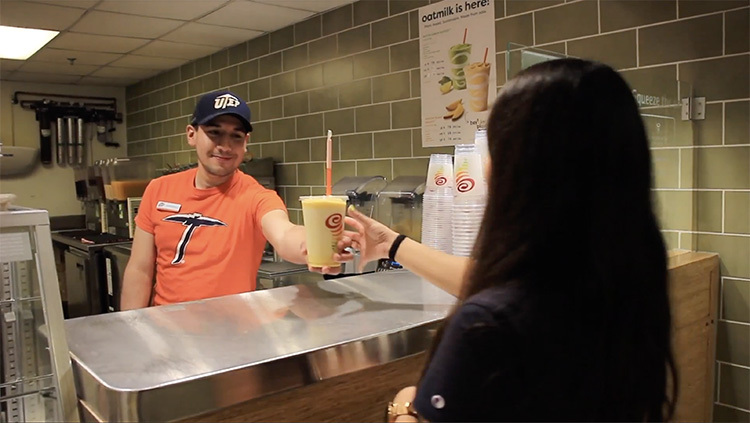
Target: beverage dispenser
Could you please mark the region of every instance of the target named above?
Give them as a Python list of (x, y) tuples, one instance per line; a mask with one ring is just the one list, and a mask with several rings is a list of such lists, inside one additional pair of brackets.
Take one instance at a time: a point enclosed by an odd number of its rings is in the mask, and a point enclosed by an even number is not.
[(149, 160), (144, 158), (117, 158), (111, 160), (106, 169), (108, 174), (109, 190), (106, 190), (107, 182), (105, 178), (105, 189), (107, 200), (107, 212), (108, 232), (115, 235), (132, 238), (135, 227), (134, 219), (140, 204), (140, 199), (146, 187), (156, 173), (155, 165)]
[(106, 225), (102, 225), (103, 220), (102, 216), (104, 200), (104, 187), (99, 166), (89, 166), (85, 167), (78, 167), (74, 169), (75, 183), (75, 189), (78, 200), (82, 202), (84, 211), (86, 228), (100, 233), (106, 231)]
[[(332, 195), (340, 195), (348, 197), (347, 202), (347, 207), (353, 205), (358, 211), (372, 218), (376, 205), (378, 193), (388, 184), (383, 176), (356, 176), (354, 177), (345, 177), (341, 179), (332, 186)], [(359, 264), (359, 254), (355, 254), (354, 260), (342, 264), (341, 274), (346, 275), (360, 273), (358, 270)], [(366, 265), (363, 271), (365, 273), (376, 270), (377, 263), (373, 262)]]
[(399, 233), (419, 242), (421, 238), (422, 207), (425, 188), (425, 176), (400, 176), (391, 181), (379, 194), (375, 214), (377, 220)]

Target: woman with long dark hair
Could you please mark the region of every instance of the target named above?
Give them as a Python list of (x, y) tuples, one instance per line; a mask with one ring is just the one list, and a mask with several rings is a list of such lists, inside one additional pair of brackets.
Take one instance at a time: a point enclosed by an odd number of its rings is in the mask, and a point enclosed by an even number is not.
[[(472, 256), (468, 262), (436, 251), (403, 237), (354, 211), (350, 214), (362, 225), (365, 258), (392, 256), (407, 268), (460, 295), (456, 307), (437, 336), (414, 400), (406, 390), (397, 397), (392, 414), (405, 422), (416, 414), (430, 421), (528, 421), (662, 421), (671, 418), (676, 397), (676, 378), (670, 342), (670, 315), (667, 291), (667, 266), (665, 249), (653, 211), (650, 188), (652, 173), (647, 137), (631, 90), (618, 73), (606, 65), (577, 59), (562, 59), (533, 65), (508, 82), (497, 97), (488, 122), (490, 163), (488, 204)], [(450, 282), (458, 272), (464, 272), (466, 277)]]

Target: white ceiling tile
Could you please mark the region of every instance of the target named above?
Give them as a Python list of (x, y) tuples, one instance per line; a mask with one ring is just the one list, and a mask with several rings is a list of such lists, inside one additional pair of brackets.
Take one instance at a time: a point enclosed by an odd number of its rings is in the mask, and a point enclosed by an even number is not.
[(22, 72), (16, 71), (9, 78), (9, 80), (14, 81), (46, 83), (71, 84), (79, 80), (81, 77), (77, 75), (68, 75), (53, 73), (42, 73)]
[(85, 76), (78, 81), (78, 85), (85, 85), (108, 86), (127, 86), (132, 84), (138, 82), (138, 78), (105, 78), (101, 77)]
[(168, 41), (184, 42), (221, 47), (227, 47), (249, 40), (262, 34), (264, 32), (237, 28), (222, 27), (197, 23), (189, 23), (161, 38)]
[(144, 56), (140, 56), (131, 54), (125, 56), (111, 64), (112, 66), (119, 67), (130, 68), (149, 69), (166, 70), (175, 68), (184, 64), (189, 60), (185, 59), (180, 59), (160, 57)]
[(313, 12), (302, 10), (285, 8), (269, 4), (265, 4), (245, 1), (231, 3), (199, 20), (202, 23), (240, 28), (247, 28), (262, 31), (269, 31), (281, 28), (299, 21), (311, 16)]
[(0, 3), (0, 24), (11, 26), (43, 29), (60, 31), (66, 29), (75, 22), (84, 14), (85, 10), (77, 8), (65, 7), (47, 4), (33, 3), (15, 0), (2, 0)]
[(27, 60), (31, 62), (35, 61), (68, 63), (68, 58), (75, 58), (74, 64), (79, 65), (105, 65), (124, 56), (120, 54), (97, 52), (88, 52), (63, 49), (43, 48)]
[(95, 10), (101, 10), (145, 16), (176, 19), (189, 21), (200, 17), (217, 9), (230, 0), (203, 0), (199, 1), (193, 0), (130, 0), (126, 1), (120, 0), (106, 0), (96, 6)]
[(93, 76), (107, 78), (136, 78), (139, 80), (145, 79), (162, 72), (158, 70), (142, 69), (128, 68), (105, 66), (94, 72), (89, 76)]
[(157, 38), (176, 28), (183, 23), (181, 21), (147, 17), (142, 17), (108, 12), (94, 11), (90, 11), (70, 29), (75, 32), (94, 34), (146, 38)]
[(2, 59), (0, 59), (0, 71), (12, 71), (17, 69), (26, 62), (22, 60)]
[(171, 42), (167, 41), (156, 40), (132, 52), (139, 55), (162, 57), (178, 58), (191, 60), (203, 57), (214, 53), (221, 48), (212, 46), (198, 45)]
[(67, 63), (43, 62), (31, 62), (27, 61), (19, 70), (19, 72), (48, 73), (56, 73), (66, 75), (78, 75), (80, 76), (87, 75), (99, 68), (101, 66), (89, 65), (81, 65), (79, 64), (71, 65)]
[(59, 35), (48, 44), (48, 47), (54, 48), (76, 50), (115, 53), (126, 53), (144, 45), (149, 41), (146, 39), (142, 39), (74, 33), (64, 33)]
[(39, 3), (44, 3), (57, 5), (69, 7), (73, 7), (87, 9), (97, 4), (100, 0), (31, 0), (32, 2)]
[(325, 11), (347, 4), (352, 3), (352, 0), (251, 0), (260, 3), (272, 4), (285, 7), (320, 12)]

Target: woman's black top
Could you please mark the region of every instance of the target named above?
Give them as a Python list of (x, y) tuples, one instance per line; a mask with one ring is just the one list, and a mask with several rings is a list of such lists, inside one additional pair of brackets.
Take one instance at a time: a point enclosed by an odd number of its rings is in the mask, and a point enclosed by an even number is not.
[(430, 421), (597, 421), (608, 415), (605, 404), (591, 395), (600, 379), (592, 369), (587, 367), (592, 361), (586, 338), (591, 335), (576, 325), (575, 319), (586, 318), (586, 313), (570, 313), (564, 310), (568, 305), (556, 303), (554, 296), (544, 300), (527, 294), (517, 285), (488, 288), (466, 300), (450, 321), (419, 385), (415, 405), (419, 415)]

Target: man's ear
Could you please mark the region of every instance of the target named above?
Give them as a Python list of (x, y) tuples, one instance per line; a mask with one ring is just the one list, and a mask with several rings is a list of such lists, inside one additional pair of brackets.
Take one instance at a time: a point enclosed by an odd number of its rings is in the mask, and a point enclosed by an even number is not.
[(187, 140), (189, 145), (195, 147), (196, 143), (196, 138), (198, 129), (195, 127), (191, 125), (187, 125), (186, 130)]

